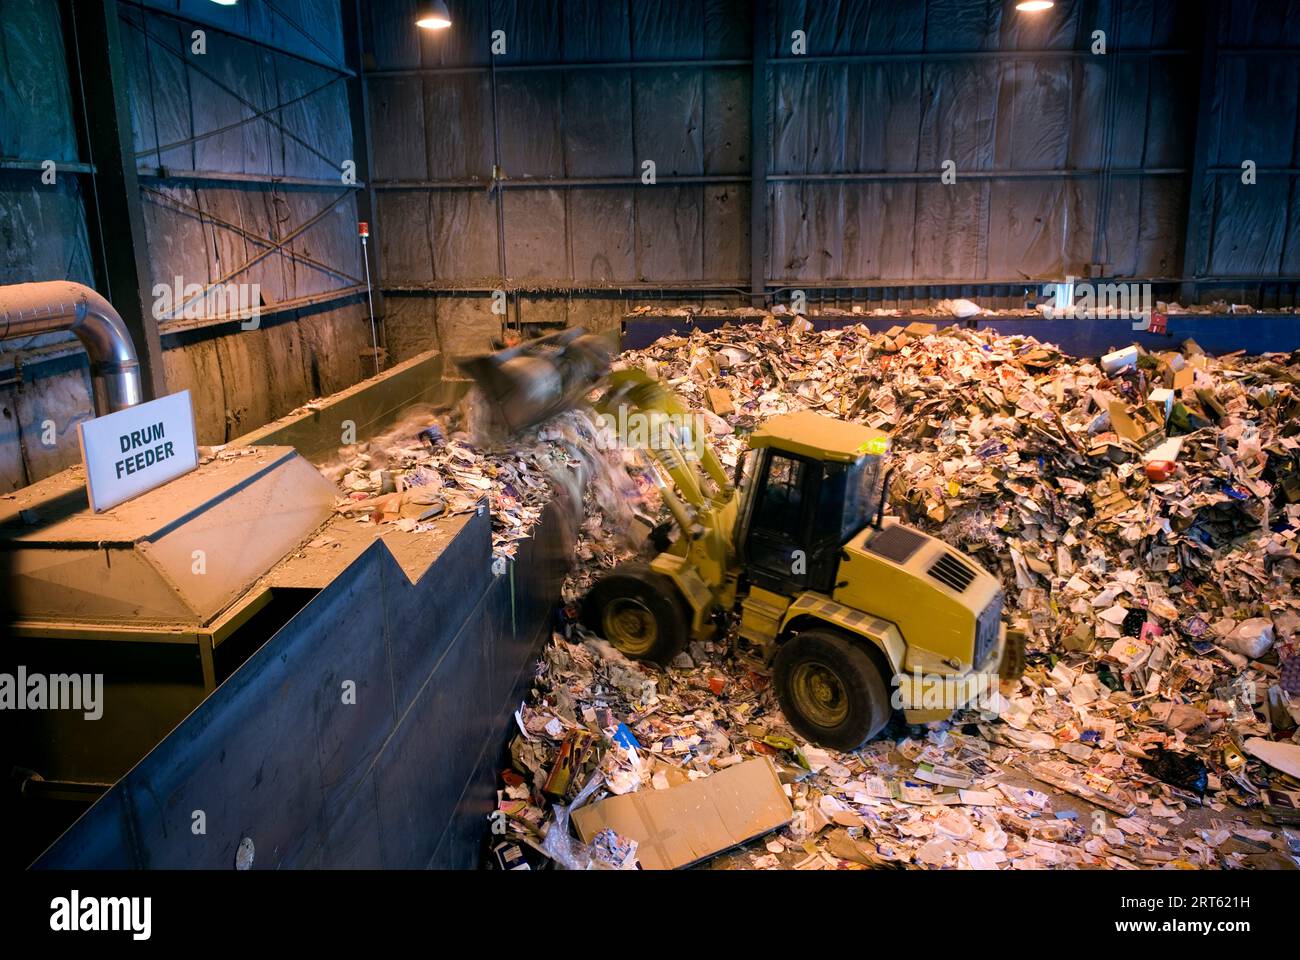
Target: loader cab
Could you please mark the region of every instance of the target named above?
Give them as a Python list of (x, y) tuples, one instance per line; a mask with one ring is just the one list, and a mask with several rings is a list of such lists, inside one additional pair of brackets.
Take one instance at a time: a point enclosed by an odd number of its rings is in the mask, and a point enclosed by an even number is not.
[(888, 439), (878, 431), (810, 412), (804, 412), (773, 418), (751, 437), (744, 484), (744, 501), (735, 538), (748, 579), (754, 585), (789, 596), (806, 590), (833, 593), (841, 546), (873, 520), (880, 497), (881, 463)]

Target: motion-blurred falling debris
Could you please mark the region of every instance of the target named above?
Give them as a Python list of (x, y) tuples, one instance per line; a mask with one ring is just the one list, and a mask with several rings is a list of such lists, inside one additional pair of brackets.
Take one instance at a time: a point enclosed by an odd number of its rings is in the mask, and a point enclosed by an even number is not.
[[(581, 504), (585, 495), (611, 519), (628, 522), (626, 489), (632, 482), (624, 471), (622, 457), (599, 420), (584, 410), (570, 410), (515, 438), (508, 449), (483, 449), (468, 428), (449, 430), (449, 424), (468, 421), (469, 416), (416, 408), (383, 434), (340, 450), (337, 462), (323, 471), (340, 485), (339, 511), (363, 523), (392, 524), (408, 532), (429, 532), (441, 518), (474, 512), (485, 502), (492, 515), (494, 557), (511, 558), (539, 520), (559, 487), (568, 488), (573, 502)], [(589, 522), (599, 522), (595, 512)]]

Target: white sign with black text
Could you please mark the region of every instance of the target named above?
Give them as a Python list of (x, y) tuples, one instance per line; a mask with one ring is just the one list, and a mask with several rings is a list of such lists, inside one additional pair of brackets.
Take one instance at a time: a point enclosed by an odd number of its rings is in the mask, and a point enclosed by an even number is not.
[(157, 487), (197, 468), (198, 456), (190, 394), (186, 390), (81, 423), (78, 428), (91, 508), (95, 512), (101, 512)]

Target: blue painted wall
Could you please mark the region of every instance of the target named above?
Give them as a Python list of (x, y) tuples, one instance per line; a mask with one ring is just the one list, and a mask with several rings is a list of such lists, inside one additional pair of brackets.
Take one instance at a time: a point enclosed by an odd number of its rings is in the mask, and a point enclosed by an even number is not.
[[(976, 329), (991, 328), (1004, 335), (1032, 335), (1040, 341), (1058, 345), (1068, 353), (1078, 356), (1096, 356), (1135, 342), (1152, 351), (1176, 349), (1185, 339), (1192, 338), (1209, 353), (1223, 353), (1244, 350), (1250, 354), (1300, 350), (1300, 317), (1288, 314), (1216, 315), (1171, 315), (1167, 335), (1133, 331), (1130, 321), (1015, 318), (978, 319)], [(652, 317), (623, 321), (622, 343), (623, 349), (643, 349), (661, 337), (674, 333), (687, 334), (694, 329), (713, 331), (730, 321), (720, 318)], [(915, 321), (934, 322), (944, 326), (958, 322), (949, 317), (914, 316), (896, 318), (810, 317), (816, 329), (822, 330), (862, 323), (876, 333)]]

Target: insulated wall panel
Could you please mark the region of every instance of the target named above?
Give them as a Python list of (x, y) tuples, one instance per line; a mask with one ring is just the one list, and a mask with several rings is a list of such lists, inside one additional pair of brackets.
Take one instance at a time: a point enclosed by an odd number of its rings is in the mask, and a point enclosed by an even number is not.
[(496, 272), (499, 231), (496, 208), (492, 198), (484, 192), (437, 191), (431, 197), (429, 227), (433, 240), (434, 270), (436, 279), (449, 282), (478, 282)]
[[(1087, 274), (1172, 280), (1184, 277), (1189, 209), (1206, 209), (1204, 276), (1228, 269), (1281, 277), (1297, 257), (1290, 220), (1297, 138), (1295, 56), (1242, 52), (1295, 43), (1296, 2), (1223, 4), (1211, 27), (1215, 109), (1210, 131), (1197, 129), (1204, 26), (1200, 7), (1165, 0), (1063, 0), (1036, 17), (990, 0), (766, 0), (767, 33), (758, 39), (770, 62), (753, 77), (755, 4), (717, 0), (491, 2), (452, 5), (454, 27), (440, 34), (410, 30), (411, 2), (378, 0), (367, 5), (367, 72), (381, 143), (392, 142), (379, 201), (397, 268), (387, 276), (394, 285), (481, 291), (602, 288), (612, 300), (620, 283), (680, 298), (703, 286), (730, 287), (751, 276), (750, 197), (766, 200), (760, 293), (788, 286), (1031, 285)], [(400, 195), (423, 191), (433, 197), (486, 196), (487, 213), (469, 241), (474, 257), (441, 257), (420, 235), (444, 236), (464, 223)], [(1220, 167), (1240, 164), (1242, 147), (1254, 143), (1261, 174), (1277, 181), (1263, 197), (1233, 199)], [(509, 314), (510, 322), (553, 323), (540, 301), (525, 300)], [(1282, 223), (1251, 242), (1258, 215), (1272, 205)], [(1200, 140), (1208, 142), (1205, 180), (1191, 182)], [(769, 180), (752, 184), (755, 148), (764, 151)], [(749, 129), (755, 95), (766, 129)], [(655, 161), (656, 184), (641, 182), (645, 160)], [(459, 218), (464, 205), (448, 200), (449, 216)]]
[(566, 237), (565, 191), (549, 189), (530, 189), (510, 192), (504, 198), (506, 224), (505, 237), (505, 252), (507, 263), (512, 264), (511, 277), (525, 283), (535, 283), (566, 276), (568, 272)]
[(645, 160), (654, 160), (656, 176), (674, 176), (697, 175), (703, 173), (703, 109), (704, 80), (700, 70), (674, 70), (664, 71), (637, 71), (634, 76), (633, 108), (634, 138), (637, 152), (636, 167), (639, 173)]
[[(376, 156), (380, 235), (385, 257), (385, 282), (396, 290), (457, 288), (514, 290), (708, 282), (712, 270), (723, 270), (731, 284), (748, 273), (748, 171), (752, 161), (749, 112), (751, 5), (737, 0), (679, 0), (642, 4), (561, 0), (540, 3), (499, 0), (479, 5), (452, 5), (453, 29), (412, 39), (403, 22), (413, 8), (399, 0), (377, 0), (367, 6), (364, 40), (377, 150), (395, 139), (391, 157)], [(428, 340), (439, 323), (437, 305), (427, 304), (428, 337), (411, 337), (411, 344)], [(413, 147), (407, 130), (422, 123), (425, 147)], [(551, 323), (539, 300), (531, 322)], [(410, 330), (410, 303), (403, 306), (403, 328)], [(700, 177), (723, 178), (705, 185)]]
[(234, 35), (252, 36), (265, 40), (269, 45), (301, 57), (337, 64), (342, 63), (344, 57), (341, 24), (341, 10), (336, 0), (276, 0), (272, 3), (217, 4), (207, 0), (142, 0), (142, 4), (159, 12), (176, 14), (200, 25), (209, 24)]
[[(769, 284), (867, 281), (1000, 282), (1084, 276), (1092, 263), (1120, 276), (1140, 265), (1163, 264), (1166, 276), (1178, 275), (1192, 143), (1186, 128), (1193, 120), (1195, 63), (1186, 50), (1164, 49), (1187, 39), (1168, 3), (1058, 3), (1045, 17), (1022, 16), (1006, 5), (950, 0), (904, 5), (862, 2), (775, 2), (771, 79), (772, 173), (780, 180), (769, 216)], [(886, 273), (856, 272), (867, 264), (853, 249), (863, 231), (852, 222), (866, 197), (887, 196), (875, 184), (913, 180), (911, 216), (887, 234), (874, 262), (898, 265)], [(799, 180), (841, 182), (844, 193), (799, 187)], [(1107, 53), (1092, 53), (1094, 27), (1104, 33)], [(879, 213), (898, 222), (897, 204)], [(796, 39), (806, 43), (805, 55), (794, 50)], [(1111, 214), (1120, 221), (1110, 230), (1104, 222)]]
[[(85, 160), (79, 153), (60, 6), (47, 0), (0, 0), (0, 168), (0, 266), (0, 285), (61, 279), (94, 284), (94, 264), (86, 225), (88, 174), (73, 172), (69, 165)], [(75, 425), (90, 416), (88, 368), (76, 340), (70, 333), (58, 332), (0, 341), (0, 492), (16, 489), (75, 463), (80, 457)]]
[(64, 39), (57, 5), (44, 0), (3, 0), (0, 4), (0, 157), (35, 159), (71, 160), (76, 159), (77, 147), (67, 72), (63, 69)]
[(562, 112), (563, 168), (566, 175), (574, 177), (625, 177), (640, 172), (634, 149), (634, 133), (630, 112), (624, 107), (632, 101), (632, 76), (629, 70), (578, 71), (564, 78)]
[(581, 203), (574, 206), (571, 211), (570, 230), (575, 280), (597, 284), (609, 284), (620, 278), (634, 276), (635, 262), (633, 237), (634, 217), (634, 200), (626, 191), (593, 189), (583, 193)]
[(1243, 0), (1222, 6), (1213, 34), (1217, 55), (1211, 74), (1209, 124), (1202, 134), (1208, 176), (1196, 196), (1202, 219), (1201, 231), (1188, 239), (1193, 245), (1192, 269), (1199, 277), (1259, 279), (1295, 277), (1297, 260), (1294, 198), (1300, 186), (1300, 19), (1300, 2), (1266, 2)]
[[(129, 72), (132, 118), (152, 285), (201, 291), (158, 305), (169, 389), (191, 388), (202, 442), (220, 442), (279, 416), (311, 397), (349, 385), (366, 374), (359, 355), (372, 339), (359, 297), (346, 291), (364, 282), (354, 188), (346, 181), (357, 159), (348, 112), (340, 5), (332, 0), (306, 0), (227, 7), (185, 1), (121, 7), (121, 29)], [(235, 308), (260, 306), (263, 316), (240, 325)], [(422, 99), (416, 97), (416, 120), (424, 119)]]

